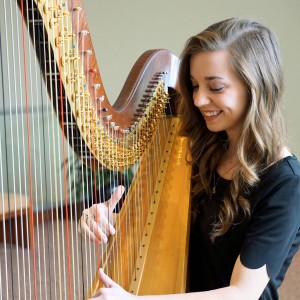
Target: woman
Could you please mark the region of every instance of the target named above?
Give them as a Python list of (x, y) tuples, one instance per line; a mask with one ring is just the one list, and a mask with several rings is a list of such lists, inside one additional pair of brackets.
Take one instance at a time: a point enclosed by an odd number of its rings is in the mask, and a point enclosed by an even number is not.
[[(179, 78), (180, 93), (182, 98), (180, 110), (182, 121), (182, 134), (188, 136), (193, 166), (192, 187), (192, 214), (189, 263), (190, 293), (178, 295), (137, 296), (143, 299), (278, 299), (277, 290), (281, 283), (294, 255), (298, 249), (300, 241), (300, 164), (286, 147), (286, 133), (280, 106), (283, 87), (282, 69), (277, 40), (272, 32), (264, 26), (254, 21), (242, 19), (229, 19), (210, 26), (199, 34), (189, 39), (182, 54)], [(108, 229), (102, 232), (91, 219), (82, 225), (82, 231), (91, 233), (94, 239), (101, 242), (106, 242), (107, 238), (105, 234), (114, 234), (114, 227), (107, 221), (113, 208), (121, 197), (123, 188), (119, 187), (111, 199), (97, 208), (98, 222)], [(95, 295), (95, 299), (129, 299), (137, 297), (126, 292), (100, 270), (99, 277), (107, 288), (103, 288)], [(104, 212), (107, 206), (111, 207), (109, 215)], [(82, 219), (91, 211), (84, 211)]]

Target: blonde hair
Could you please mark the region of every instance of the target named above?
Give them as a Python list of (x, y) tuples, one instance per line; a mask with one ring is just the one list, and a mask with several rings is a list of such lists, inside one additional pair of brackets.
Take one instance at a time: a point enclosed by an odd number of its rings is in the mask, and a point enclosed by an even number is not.
[(179, 112), (182, 120), (182, 134), (188, 136), (192, 161), (197, 170), (193, 176), (193, 195), (205, 193), (211, 196), (210, 182), (226, 147), (226, 132), (209, 132), (200, 111), (193, 105), (192, 90), (192, 84), (190, 78), (190, 60), (191, 56), (200, 52), (226, 50), (229, 55), (229, 62), (237, 74), (243, 81), (248, 89), (249, 97), (249, 107), (241, 131), (238, 142), (237, 155), (240, 164), (235, 172), (223, 199), (218, 217), (211, 235), (212, 239), (225, 233), (236, 221), (242, 211), (245, 216), (250, 214), (250, 205), (247, 197), (250, 188), (254, 187), (259, 181), (259, 176), (266, 168), (280, 159), (281, 152), (286, 142), (286, 131), (281, 108), (281, 103), (283, 87), (283, 74), (278, 43), (276, 38), (272, 31), (263, 25), (253, 20), (233, 18), (213, 24), (205, 30), (189, 39), (182, 53), (179, 77), (179, 86), (181, 97)]

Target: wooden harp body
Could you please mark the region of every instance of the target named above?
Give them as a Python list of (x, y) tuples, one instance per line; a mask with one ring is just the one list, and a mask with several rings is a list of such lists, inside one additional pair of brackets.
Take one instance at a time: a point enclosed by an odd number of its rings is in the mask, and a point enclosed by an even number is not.
[[(1, 272), (1, 290), (3, 298), (34, 299), (83, 299), (92, 295), (100, 286), (97, 277), (97, 269), (102, 266), (107, 274), (127, 290), (135, 294), (156, 294), (185, 292), (188, 245), (189, 217), (190, 166), (186, 162), (187, 140), (177, 134), (179, 120), (174, 109), (175, 105), (178, 59), (167, 50), (153, 50), (145, 52), (134, 65), (114, 105), (110, 104), (104, 89), (81, 1), (19, 0), (15, 2), (4, 0), (1, 9), (1, 88), (2, 95), (1, 166)], [(115, 224), (117, 232), (106, 245), (96, 245), (90, 241), (88, 236), (80, 236), (77, 232), (78, 221), (84, 208), (105, 200), (95, 182), (96, 174), (109, 170), (112, 178), (117, 177), (119, 185), (125, 183), (127, 168), (132, 168), (135, 175), (128, 188)], [(83, 184), (81, 198), (72, 194), (76, 175), (66, 161), (74, 161), (78, 156), (82, 162), (80, 171), (93, 170), (87, 182)], [(84, 199), (85, 192), (89, 194), (89, 200)]]

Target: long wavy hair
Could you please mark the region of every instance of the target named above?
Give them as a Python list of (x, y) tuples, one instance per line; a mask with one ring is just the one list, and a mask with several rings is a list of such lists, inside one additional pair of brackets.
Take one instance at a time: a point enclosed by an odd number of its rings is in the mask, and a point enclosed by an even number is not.
[(212, 25), (200, 33), (190, 38), (187, 42), (181, 56), (181, 62), (179, 74), (179, 88), (181, 96), (179, 111), (182, 124), (181, 133), (189, 138), (189, 146), (193, 164), (196, 170), (192, 178), (193, 186), (192, 195), (205, 193), (212, 197), (210, 185), (216, 169), (221, 160), (227, 145), (226, 141), (227, 137), (226, 132), (210, 132), (206, 126), (205, 121), (198, 108), (194, 105), (192, 93), (192, 85), (190, 77), (190, 57), (201, 52), (226, 50), (229, 55), (229, 62), (232, 68), (245, 84), (249, 94), (249, 102), (247, 114), (243, 123), (237, 145), (237, 156), (239, 163), (223, 199), (218, 216), (213, 228), (211, 235), (212, 240), (228, 231), (242, 213), (245, 217), (251, 213), (250, 206), (247, 196), (250, 190), (258, 184), (260, 174), (268, 167), (281, 158), (283, 148), (286, 144), (286, 130), (281, 107), (283, 84), (283, 74), (278, 42), (273, 32), (263, 25), (255, 21), (246, 19), (231, 18)]

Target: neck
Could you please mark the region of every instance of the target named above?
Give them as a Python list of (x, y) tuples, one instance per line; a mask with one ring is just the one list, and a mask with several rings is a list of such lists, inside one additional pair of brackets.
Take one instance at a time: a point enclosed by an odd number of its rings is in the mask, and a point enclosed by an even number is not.
[(238, 134), (235, 133), (237, 132), (227, 132), (229, 131), (226, 132), (228, 139), (228, 152), (231, 153), (235, 153), (237, 148)]
[(236, 144), (231, 141), (230, 139), (228, 145), (228, 146), (226, 150), (223, 155), (223, 159), (228, 160), (233, 160), (237, 158), (237, 148)]
[(227, 149), (224, 153), (218, 165), (217, 170), (220, 176), (224, 178), (224, 179), (231, 180), (239, 164), (239, 161), (237, 155), (237, 147), (231, 143), (229, 142), (228, 148)]

